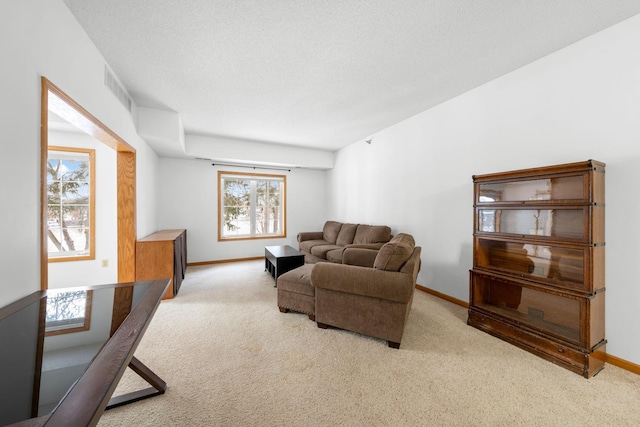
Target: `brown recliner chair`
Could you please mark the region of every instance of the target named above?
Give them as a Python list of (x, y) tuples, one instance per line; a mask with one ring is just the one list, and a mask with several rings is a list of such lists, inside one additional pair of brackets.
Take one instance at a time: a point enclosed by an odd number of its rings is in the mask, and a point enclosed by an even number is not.
[[(363, 334), (388, 341), (389, 347), (399, 348), (412, 301), (420, 263), (421, 247), (416, 247), (412, 235), (400, 233), (382, 247), (377, 253), (372, 266), (326, 263), (315, 264), (311, 272), (311, 283), (315, 289), (315, 318), (319, 328), (325, 328), (329, 325), (339, 328)], [(345, 261), (350, 258), (348, 251), (367, 251), (368, 249), (345, 249)], [(361, 255), (353, 259), (364, 259)]]

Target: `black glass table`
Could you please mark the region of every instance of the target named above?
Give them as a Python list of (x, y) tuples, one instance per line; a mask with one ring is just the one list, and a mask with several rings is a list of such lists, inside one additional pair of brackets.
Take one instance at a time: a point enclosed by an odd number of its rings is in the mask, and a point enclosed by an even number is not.
[[(0, 425), (35, 426), (87, 426), (96, 424), (104, 410), (164, 393), (167, 384), (135, 357), (134, 353), (171, 280), (162, 280), (49, 290), (36, 292), (0, 309)], [(112, 398), (112, 395), (127, 366), (144, 379), (151, 387)]]

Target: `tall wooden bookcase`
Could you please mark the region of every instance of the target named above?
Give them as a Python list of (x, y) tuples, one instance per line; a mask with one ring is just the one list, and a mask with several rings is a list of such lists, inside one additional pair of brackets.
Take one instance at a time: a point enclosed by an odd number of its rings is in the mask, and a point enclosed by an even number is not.
[(605, 328), (605, 242), (604, 238), (605, 192), (604, 164), (593, 160), (582, 162), (474, 176), (474, 227), (473, 268), (470, 272), (470, 298), (468, 324), (522, 348), (588, 378), (603, 370), (606, 351)]

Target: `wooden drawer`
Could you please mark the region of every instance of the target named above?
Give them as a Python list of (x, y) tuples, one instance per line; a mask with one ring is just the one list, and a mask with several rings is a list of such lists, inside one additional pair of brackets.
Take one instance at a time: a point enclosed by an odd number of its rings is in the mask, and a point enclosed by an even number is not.
[(593, 376), (603, 368), (606, 351), (606, 341), (602, 341), (589, 352), (529, 331), (523, 328), (495, 318), (489, 314), (478, 311), (474, 309), (469, 310), (468, 324), (528, 351), (565, 368), (582, 375), (586, 378)]
[(604, 339), (604, 292), (587, 296), (563, 292), (550, 288), (540, 287), (529, 281), (501, 275), (471, 270), (470, 288), (471, 306), (482, 312), (493, 314), (497, 318), (503, 318), (507, 321), (551, 337), (562, 342), (566, 342), (579, 348), (592, 348)]

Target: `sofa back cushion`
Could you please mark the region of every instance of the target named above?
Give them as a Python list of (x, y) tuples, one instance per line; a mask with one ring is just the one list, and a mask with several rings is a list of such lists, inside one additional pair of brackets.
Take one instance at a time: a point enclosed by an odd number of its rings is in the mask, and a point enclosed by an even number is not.
[(377, 255), (374, 262), (374, 268), (387, 271), (399, 271), (405, 263), (411, 256), (415, 247), (415, 240), (410, 234), (400, 233), (387, 243), (382, 246)]
[(390, 227), (386, 226), (373, 226), (369, 225), (359, 224), (357, 227), (353, 241), (354, 244), (360, 244), (383, 243), (388, 242), (391, 238), (391, 231)]
[(357, 224), (342, 224), (338, 235), (335, 244), (339, 246), (345, 246), (353, 243), (357, 228)]
[(326, 221), (326, 222), (323, 228), (323, 240), (330, 244), (335, 244), (342, 225), (342, 223), (334, 221)]

